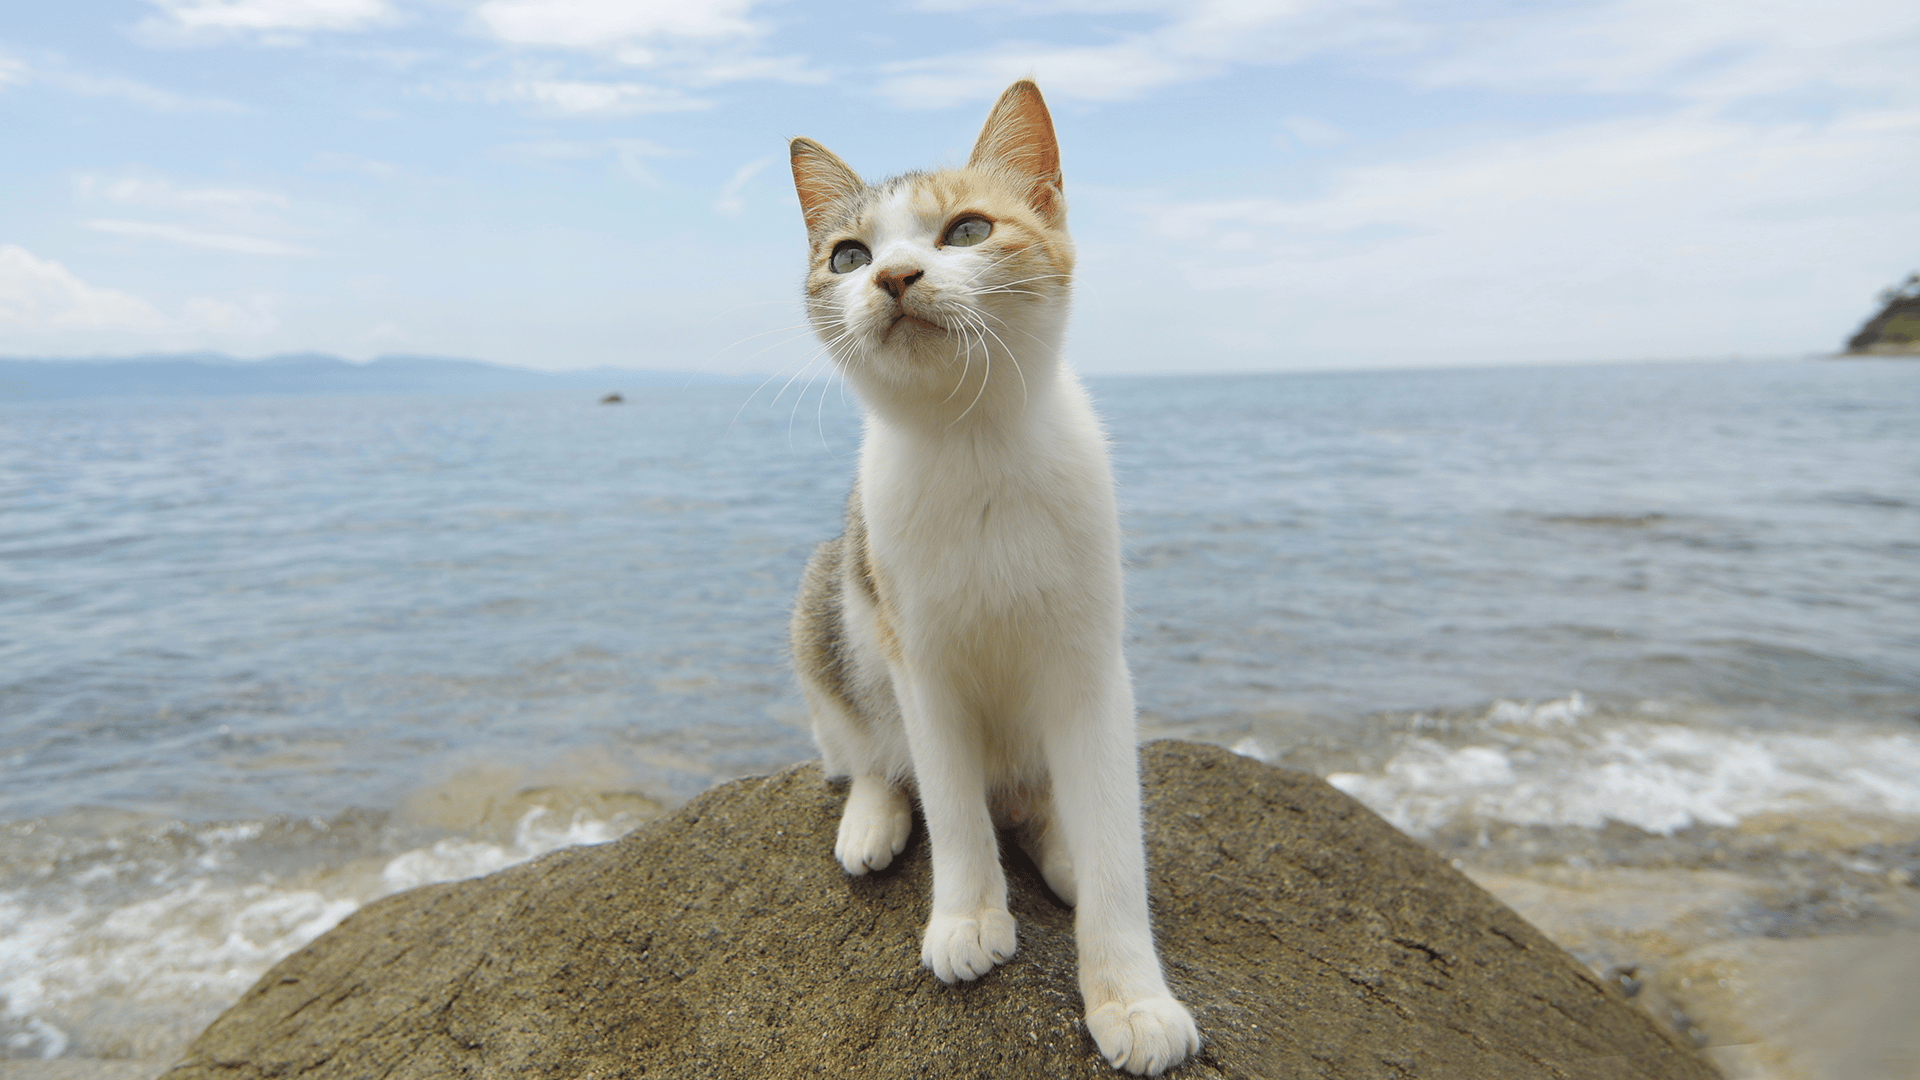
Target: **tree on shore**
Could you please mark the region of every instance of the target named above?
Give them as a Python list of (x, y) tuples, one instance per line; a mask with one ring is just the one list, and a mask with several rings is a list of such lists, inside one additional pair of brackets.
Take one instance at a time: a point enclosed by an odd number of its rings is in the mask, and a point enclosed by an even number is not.
[(1908, 276), (1900, 285), (1883, 290), (1879, 296), (1882, 306), (1880, 312), (1868, 320), (1847, 343), (1846, 353), (1851, 355), (1870, 354), (1920, 354), (1920, 271)]

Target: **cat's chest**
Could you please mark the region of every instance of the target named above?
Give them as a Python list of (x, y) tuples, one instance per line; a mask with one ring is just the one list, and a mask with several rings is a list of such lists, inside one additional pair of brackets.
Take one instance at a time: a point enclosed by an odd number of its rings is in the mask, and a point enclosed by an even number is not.
[(869, 463), (862, 476), (862, 495), (874, 563), (900, 601), (914, 608), (927, 603), (951, 608), (1020, 606), (1034, 598), (1091, 588), (1117, 571), (1117, 529), (1106, 472), (1072, 457), (1004, 462), (961, 454), (948, 456), (900, 454)]

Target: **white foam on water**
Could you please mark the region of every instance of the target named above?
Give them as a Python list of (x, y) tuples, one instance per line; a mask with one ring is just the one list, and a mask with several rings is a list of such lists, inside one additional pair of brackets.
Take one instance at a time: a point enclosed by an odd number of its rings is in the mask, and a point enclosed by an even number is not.
[(1332, 774), (1326, 779), (1408, 832), (1423, 835), (1456, 820), (1481, 819), (1517, 824), (1598, 827), (1614, 820), (1665, 835), (1693, 825), (1727, 826), (1761, 813), (1842, 811), (1920, 817), (1920, 738), (1905, 734), (1839, 729), (1830, 734), (1735, 732), (1639, 721), (1589, 730), (1580, 724), (1593, 710), (1576, 696), (1544, 705), (1499, 703), (1488, 713), (1487, 741), (1457, 748), (1425, 736), (1411, 738), (1377, 772)]
[(428, 884), (481, 876), (561, 848), (604, 843), (616, 839), (621, 832), (614, 824), (577, 814), (564, 825), (555, 826), (547, 820), (552, 816), (545, 807), (537, 807), (527, 812), (517, 823), (513, 842), (506, 846), (482, 842), (445, 839), (428, 848), (413, 850), (390, 861), (380, 874), (388, 893)]
[(1272, 756), (1258, 740), (1250, 736), (1241, 739), (1230, 748), (1231, 752), (1237, 755), (1251, 758), (1263, 762), (1269, 762)]
[[(143, 899), (115, 904), (51, 903), (23, 889), (0, 893), (0, 1058), (58, 1057), (86, 1040), (79, 1028), (91, 1006), (107, 1000), (171, 1016), (197, 1008), (209, 1014), (231, 1002), (276, 962), (326, 932), (367, 902), (410, 888), (487, 874), (565, 847), (611, 841), (624, 829), (580, 814), (561, 822), (545, 808), (535, 807), (520, 819), (508, 844), (449, 839), (391, 858), (377, 874), (339, 874), (312, 888), (292, 888), (264, 880), (237, 886), (194, 875), (235, 860), (232, 845), (260, 836), (259, 825), (226, 826), (196, 834), (211, 847), (182, 864), (184, 875)], [(125, 867), (93, 866), (67, 880), (82, 896), (88, 883), (116, 878)]]

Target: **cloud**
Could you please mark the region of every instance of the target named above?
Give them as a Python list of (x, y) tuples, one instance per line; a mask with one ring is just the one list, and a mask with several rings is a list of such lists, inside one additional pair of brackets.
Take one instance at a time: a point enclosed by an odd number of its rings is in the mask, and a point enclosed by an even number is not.
[[(752, 17), (759, 0), (651, 0), (486, 0), (473, 10), (472, 25), (482, 36), (523, 49), (563, 50), (587, 53), (623, 64), (671, 72), (676, 80), (692, 86), (754, 80), (824, 83), (827, 73), (811, 69), (800, 56), (760, 56), (754, 49), (773, 27)], [(517, 94), (532, 91), (556, 96), (558, 106), (573, 114), (586, 115), (691, 107), (634, 84), (602, 84), (557, 81), (533, 86), (516, 86)], [(612, 96), (611, 90), (634, 97)]]
[(686, 156), (686, 151), (669, 148), (645, 139), (628, 137), (591, 140), (545, 140), (508, 144), (495, 148), (494, 155), (503, 160), (522, 163), (569, 161), (585, 161), (611, 158), (620, 170), (630, 177), (648, 183), (658, 182), (646, 163), (650, 159)]
[(149, 302), (120, 291), (90, 286), (57, 262), (39, 259), (18, 245), (0, 245), (0, 327), (12, 330), (124, 330), (152, 333), (165, 329), (168, 319)]
[(474, 22), (490, 37), (507, 44), (583, 50), (614, 55), (631, 63), (648, 64), (656, 57), (649, 45), (665, 41), (717, 42), (759, 36), (765, 28), (747, 18), (756, 0), (495, 0), (486, 0), (473, 11)]
[[(912, 107), (943, 107), (975, 100), (991, 100), (1013, 79), (1038, 75), (1050, 96), (1098, 101), (1130, 100), (1162, 87), (1218, 75), (1241, 65), (1283, 65), (1332, 48), (1405, 46), (1419, 36), (1418, 30), (1377, 3), (1340, 3), (1333, 0), (1295, 0), (1276, 3), (1257, 0), (1201, 0), (1189, 3), (1131, 4), (1019, 4), (1025, 14), (1096, 13), (1124, 10), (1158, 13), (1168, 20), (1156, 29), (1094, 44), (1008, 43), (992, 50), (902, 61), (886, 65), (880, 91), (900, 104)], [(941, 5), (948, 10), (987, 5), (955, 3)]]
[(207, 298), (188, 299), (178, 316), (168, 316), (151, 302), (121, 291), (90, 285), (58, 262), (37, 257), (18, 245), (0, 245), (0, 330), (31, 333), (125, 332), (145, 335), (191, 333), (256, 336), (271, 332), (277, 325), (265, 298), (242, 304)]
[(326, 151), (317, 151), (310, 160), (309, 168), (319, 172), (352, 173), (369, 179), (386, 180), (401, 174), (401, 168), (394, 164), (349, 153)]
[(516, 103), (530, 105), (538, 111), (561, 116), (614, 116), (703, 110), (713, 107), (713, 102), (689, 96), (679, 90), (632, 82), (600, 82), (558, 79), (522, 79), (505, 81), (488, 86), (483, 93), (487, 101), (499, 103)]
[(1307, 147), (1324, 147), (1338, 145), (1349, 141), (1350, 137), (1345, 131), (1334, 125), (1310, 117), (1293, 116), (1282, 119), (1281, 124), (1291, 142)]
[(759, 173), (778, 159), (771, 155), (747, 163), (739, 168), (723, 187), (719, 196), (712, 205), (715, 211), (727, 216), (738, 216), (744, 212), (745, 204), (740, 195), (748, 183)]
[(65, 70), (57, 61), (35, 68), (16, 58), (0, 55), (0, 90), (12, 85), (22, 86), (35, 82), (83, 97), (116, 98), (158, 112), (209, 112), (244, 113), (249, 111), (245, 106), (224, 99), (181, 94), (153, 87), (134, 80), (115, 76), (97, 76)]
[[(1781, 353), (1818, 345), (1814, 332), (1794, 322), (1822, 309), (1805, 292), (1807, 266), (1858, 267), (1862, 253), (1884, 250), (1887, 231), (1920, 235), (1920, 212), (1906, 195), (1920, 169), (1920, 109), (1863, 116), (1823, 128), (1803, 124), (1759, 125), (1687, 114), (1591, 123), (1414, 160), (1365, 166), (1342, 172), (1329, 195), (1299, 200), (1256, 198), (1151, 208), (1170, 263), (1198, 295), (1241, 293), (1262, 297), (1256, 306), (1227, 300), (1246, 317), (1290, 323), (1289, 339), (1332, 342), (1364, 325), (1382, 340), (1421, 346), (1532, 348), (1545, 342), (1578, 355), (1648, 355), (1647, 349), (1683, 350), (1693, 341), (1769, 342)], [(1645, 340), (1625, 338), (1629, 326)]]
[(75, 178), (75, 191), (82, 199), (98, 199), (118, 204), (154, 209), (183, 210), (205, 213), (254, 215), (266, 210), (285, 210), (290, 201), (279, 193), (243, 188), (182, 188), (166, 180), (143, 174), (112, 176), (97, 174), (81, 174)]
[(249, 36), (268, 44), (297, 44), (310, 32), (356, 32), (399, 21), (399, 14), (386, 0), (149, 0), (161, 13), (142, 22), (141, 29), (157, 39), (169, 41), (199, 41)]
[(109, 234), (164, 242), (181, 246), (239, 254), (284, 257), (314, 255), (313, 249), (273, 237), (293, 231), (286, 218), (294, 208), (289, 197), (276, 192), (240, 187), (187, 187), (147, 172), (129, 172), (116, 175), (82, 174), (74, 179), (75, 196), (82, 202), (159, 213), (177, 220), (160, 221), (105, 217), (87, 221), (86, 228)]
[(1522, 92), (1570, 92), (1592, 94), (1662, 93), (1693, 100), (1723, 100), (1794, 90), (1825, 82), (1838, 89), (1869, 86), (1912, 93), (1912, 40), (1920, 30), (1920, 9), (1896, 0), (1857, 0), (1819, 5), (1758, 4), (1737, 0), (1691, 0), (1685, 4), (1651, 0), (1608, 0), (1500, 18), (1468, 21), (1436, 33), (1446, 46), (1410, 72), (1419, 83), (1438, 86), (1470, 85)]
[(292, 257), (307, 256), (315, 253), (310, 249), (269, 239), (238, 234), (212, 232), (185, 226), (164, 223), (113, 219), (98, 219), (85, 222), (86, 228), (110, 234), (158, 240), (182, 246), (241, 254)]

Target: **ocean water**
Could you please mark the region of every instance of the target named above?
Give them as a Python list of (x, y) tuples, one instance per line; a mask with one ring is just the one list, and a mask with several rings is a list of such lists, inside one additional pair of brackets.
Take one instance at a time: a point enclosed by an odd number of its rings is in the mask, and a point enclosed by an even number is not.
[[(487, 871), (565, 844), (600, 842), (717, 782), (814, 756), (782, 643), (787, 604), (811, 546), (835, 531), (859, 436), (857, 413), (837, 386), (652, 388), (605, 407), (590, 393), (345, 398), (81, 399), (0, 407), (0, 1056), (164, 1059), (278, 959), (375, 896)], [(1741, 874), (1754, 885), (1699, 925), (1705, 940), (1859, 934), (1911, 927), (1920, 862), (1920, 365), (1830, 361), (1091, 380), (1113, 438), (1127, 542), (1133, 664), (1144, 736), (1194, 737), (1324, 775), (1401, 826), (1486, 872), (1521, 876), (1609, 866), (1638, 873)], [(1592, 963), (1653, 962), (1601, 933), (1575, 949)]]

